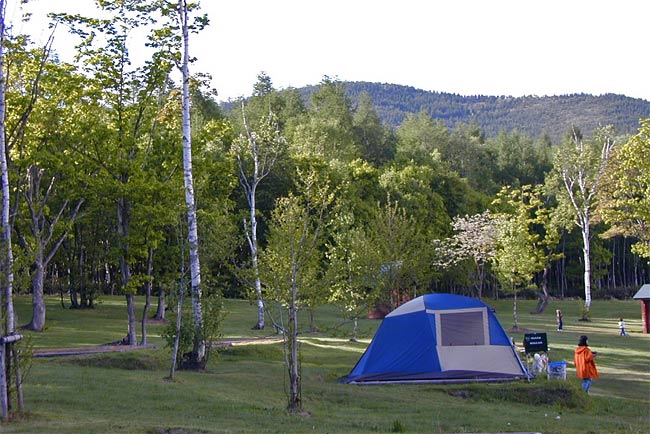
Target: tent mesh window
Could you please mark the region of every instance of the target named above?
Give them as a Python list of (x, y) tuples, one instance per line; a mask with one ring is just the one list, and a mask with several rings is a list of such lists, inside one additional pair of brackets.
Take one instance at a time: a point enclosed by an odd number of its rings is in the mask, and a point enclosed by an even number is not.
[(484, 323), (483, 312), (477, 311), (475, 312), (468, 312), (446, 313), (439, 315), (442, 346), (460, 346), (485, 345)]

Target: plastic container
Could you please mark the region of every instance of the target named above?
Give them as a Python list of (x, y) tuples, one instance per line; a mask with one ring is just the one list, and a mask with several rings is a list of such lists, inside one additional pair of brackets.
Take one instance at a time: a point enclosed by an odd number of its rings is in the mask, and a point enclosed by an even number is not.
[(548, 379), (559, 379), (566, 380), (566, 370), (567, 362), (561, 361), (559, 362), (549, 362), (548, 364), (547, 373)]

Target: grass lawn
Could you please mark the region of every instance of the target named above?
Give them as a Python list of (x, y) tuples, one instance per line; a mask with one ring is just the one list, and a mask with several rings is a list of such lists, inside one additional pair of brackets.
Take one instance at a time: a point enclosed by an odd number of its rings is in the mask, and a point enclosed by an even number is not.
[[(650, 335), (641, 334), (640, 305), (634, 301), (594, 301), (591, 322), (578, 322), (581, 301), (552, 301), (544, 315), (531, 315), (535, 301), (519, 301), (519, 326), (529, 331), (547, 332), (551, 361), (571, 361), (580, 334), (588, 334), (591, 348), (600, 353), (596, 361), (602, 377), (594, 382), (591, 396), (583, 395), (570, 362), (566, 381), (541, 379), (496, 385), (413, 385), (357, 386), (339, 384), (336, 380), (349, 372), (365, 349), (380, 322), (371, 320), (361, 321), (362, 340), (354, 344), (348, 340), (349, 326), (335, 327), (342, 322), (337, 310), (325, 306), (314, 314), (318, 332), (301, 334), (304, 415), (291, 415), (286, 412), (287, 377), (284, 369), (281, 343), (271, 339), (223, 348), (211, 359), (205, 372), (177, 372), (175, 382), (164, 380), (169, 371), (170, 353), (162, 344), (160, 324), (148, 326), (148, 337), (157, 348), (124, 353), (34, 359), (24, 388), (27, 414), (0, 426), (1, 433), (345, 433), (400, 432), (426, 433), (495, 432), (597, 433), (650, 433)], [(35, 349), (97, 345), (120, 340), (126, 333), (125, 298), (104, 296), (94, 310), (74, 311), (62, 308), (57, 298), (48, 299), (47, 330), (30, 336)], [(227, 316), (223, 325), (224, 340), (258, 337), (274, 338), (272, 330), (251, 330), (256, 320), (256, 307), (243, 300), (226, 300)], [(513, 325), (511, 300), (489, 301), (506, 331)], [(21, 325), (30, 319), (30, 298), (17, 297), (16, 306)], [(555, 308), (562, 308), (565, 320), (564, 332), (555, 331)], [(618, 337), (618, 317), (624, 316), (630, 337)], [(511, 334), (519, 345), (524, 341), (522, 332)], [(309, 319), (301, 318), (306, 331)], [(144, 300), (138, 299), (138, 313)]]

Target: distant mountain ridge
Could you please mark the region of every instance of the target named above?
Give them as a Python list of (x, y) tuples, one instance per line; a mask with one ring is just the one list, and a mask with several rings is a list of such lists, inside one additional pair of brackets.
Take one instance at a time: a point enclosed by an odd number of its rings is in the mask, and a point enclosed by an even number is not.
[[(449, 93), (420, 90), (410, 86), (364, 82), (344, 82), (349, 97), (355, 107), (361, 93), (365, 92), (370, 95), (377, 113), (386, 125), (398, 126), (408, 114), (423, 111), (436, 119), (443, 119), (450, 128), (459, 123), (476, 122), (488, 137), (495, 136), (501, 131), (517, 130), (535, 139), (545, 133), (557, 144), (571, 126), (575, 125), (585, 134), (589, 134), (599, 125), (614, 124), (619, 133), (636, 133), (639, 126), (639, 118), (650, 118), (650, 101), (614, 94), (595, 96), (587, 94), (578, 94), (555, 96), (528, 96), (520, 97), (498, 96), (465, 96)], [(298, 89), (307, 101), (317, 86), (307, 86)]]

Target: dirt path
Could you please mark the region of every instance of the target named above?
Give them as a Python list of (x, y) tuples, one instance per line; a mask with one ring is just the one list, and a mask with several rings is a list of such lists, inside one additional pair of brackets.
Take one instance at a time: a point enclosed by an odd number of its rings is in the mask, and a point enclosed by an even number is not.
[(127, 345), (101, 345), (99, 346), (79, 347), (69, 348), (34, 349), (33, 353), (33, 357), (39, 358), (44, 357), (50, 357), (67, 356), (80, 355), (104, 353), (121, 352), (127, 352), (155, 348), (155, 345), (137, 345), (133, 346)]
[[(148, 345), (137, 345), (133, 346), (127, 345), (106, 345), (78, 347), (60, 348), (36, 349), (33, 352), (33, 357), (39, 358), (84, 355), (93, 354), (123, 352), (127, 352), (157, 348), (155, 345), (150, 344)], [(252, 338), (238, 338), (226, 339), (213, 344), (214, 347), (227, 347), (257, 342), (265, 342), (272, 343), (281, 341), (281, 337), (273, 336), (268, 337)]]

